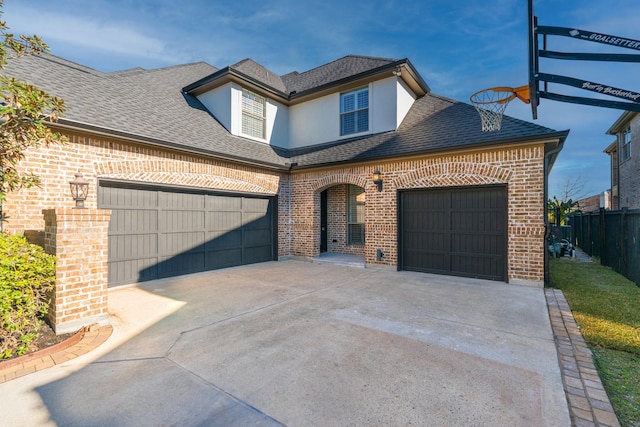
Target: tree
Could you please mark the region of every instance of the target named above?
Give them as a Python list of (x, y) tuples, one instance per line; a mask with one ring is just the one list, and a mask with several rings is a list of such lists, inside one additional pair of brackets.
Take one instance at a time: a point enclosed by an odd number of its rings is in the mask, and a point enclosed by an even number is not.
[(584, 190), (584, 180), (582, 176), (578, 175), (571, 175), (564, 180), (558, 187), (558, 195), (555, 195), (547, 201), (547, 213), (549, 223), (553, 224), (566, 225), (566, 218), (572, 214), (580, 212), (578, 200), (585, 198)]
[(562, 201), (574, 200), (578, 200), (582, 199), (586, 197), (584, 190), (584, 178), (580, 175), (571, 175), (567, 177), (566, 176), (565, 180), (556, 186), (557, 193), (554, 197)]
[[(40, 184), (39, 178), (32, 173), (21, 172), (17, 164), (24, 159), (24, 152), (30, 148), (63, 141), (64, 137), (52, 131), (46, 124), (56, 121), (65, 109), (63, 100), (50, 95), (31, 84), (5, 75), (4, 71), (9, 61), (27, 55), (39, 55), (48, 51), (48, 46), (37, 35), (29, 36), (21, 35), (16, 40), (4, 21), (0, 21), (0, 205), (5, 198), (7, 193)], [(0, 0), (0, 16), (5, 1)]]
[(580, 212), (578, 202), (571, 199), (565, 200), (558, 200), (555, 195), (553, 199), (549, 199), (547, 207), (548, 211), (549, 222), (553, 224), (560, 225), (566, 225), (566, 219), (570, 214)]

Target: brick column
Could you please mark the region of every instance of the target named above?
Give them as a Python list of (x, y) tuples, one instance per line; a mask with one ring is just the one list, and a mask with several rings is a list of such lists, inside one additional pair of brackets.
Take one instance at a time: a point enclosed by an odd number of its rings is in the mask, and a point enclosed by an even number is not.
[(109, 210), (59, 208), (42, 211), (45, 221), (45, 251), (57, 257), (56, 284), (48, 317), (56, 333), (61, 334), (78, 331), (81, 327), (96, 323), (108, 324), (107, 291), (108, 269), (107, 271)]

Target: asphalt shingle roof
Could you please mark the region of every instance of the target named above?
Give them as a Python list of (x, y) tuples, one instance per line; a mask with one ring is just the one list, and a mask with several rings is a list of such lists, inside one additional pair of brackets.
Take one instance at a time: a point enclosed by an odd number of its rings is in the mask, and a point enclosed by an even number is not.
[(236, 70), (277, 90), (286, 94), (287, 89), (281, 77), (275, 73), (267, 69), (249, 58), (247, 58), (229, 67)]
[[(534, 139), (552, 135), (565, 139), (566, 133), (558, 133), (551, 129), (504, 116), (501, 132), (482, 132), (478, 114), (472, 106), (431, 94), (424, 96), (416, 101), (398, 130), (354, 139), (292, 150), (286, 150), (232, 135), (213, 117), (195, 97), (182, 92), (182, 88), (216, 72), (216, 68), (203, 62), (150, 70), (138, 68), (109, 73), (104, 73), (51, 55), (39, 56), (29, 56), (10, 60), (4, 73), (32, 83), (51, 94), (64, 99), (68, 109), (59, 123), (123, 136), (166, 147), (192, 151), (212, 156), (284, 168), (290, 163), (297, 163), (299, 167), (455, 149), (475, 145), (509, 143), (523, 139)], [(390, 64), (396, 60), (355, 56), (348, 56), (308, 71), (278, 76), (250, 59), (244, 60), (230, 67), (277, 89), (304, 91)]]
[(135, 69), (112, 73), (103, 73), (50, 55), (40, 56), (29, 56), (11, 60), (4, 72), (32, 83), (51, 94), (64, 99), (67, 110), (59, 123), (84, 126), (104, 131), (111, 131), (117, 135), (139, 138), (148, 142), (164, 146), (184, 149), (222, 157), (282, 166), (287, 160), (272, 147), (231, 135), (204, 107), (195, 97), (183, 94), (181, 88), (188, 84), (216, 71), (215, 67), (203, 62), (150, 70)]
[(297, 92), (301, 92), (315, 88), (346, 78), (378, 68), (398, 61), (391, 59), (369, 57), (363, 56), (349, 55), (344, 57), (323, 65), (301, 73), (295, 72), (282, 76), (282, 80), (287, 88), (285, 93)]

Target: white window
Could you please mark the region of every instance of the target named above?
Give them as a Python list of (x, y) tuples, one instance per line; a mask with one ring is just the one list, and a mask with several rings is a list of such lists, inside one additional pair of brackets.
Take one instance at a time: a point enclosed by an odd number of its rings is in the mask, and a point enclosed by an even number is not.
[(242, 134), (256, 138), (265, 139), (266, 107), (266, 98), (250, 91), (243, 89), (242, 94)]
[(340, 109), (341, 131), (341, 135), (346, 135), (368, 131), (369, 129), (369, 92), (368, 88), (361, 88), (356, 90), (340, 94)]
[(624, 161), (630, 158), (631, 156), (631, 131), (630, 127), (622, 133), (621, 143), (622, 145), (620, 160)]
[(365, 233), (364, 228), (365, 193), (363, 188), (353, 185), (348, 186), (347, 208), (348, 244), (364, 244)]

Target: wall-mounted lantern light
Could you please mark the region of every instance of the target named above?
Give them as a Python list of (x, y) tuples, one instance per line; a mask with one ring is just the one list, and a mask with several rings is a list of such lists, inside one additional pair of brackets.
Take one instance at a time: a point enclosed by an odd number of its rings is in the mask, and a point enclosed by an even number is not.
[(373, 182), (376, 186), (378, 190), (378, 191), (382, 191), (382, 186), (383, 182), (381, 176), (381, 174), (378, 168), (376, 168), (376, 169), (373, 173)]
[(75, 200), (76, 204), (75, 208), (81, 209), (85, 209), (84, 202), (87, 198), (89, 183), (83, 176), (82, 173), (79, 172), (75, 174), (75, 179), (69, 182), (71, 191), (72, 198)]

